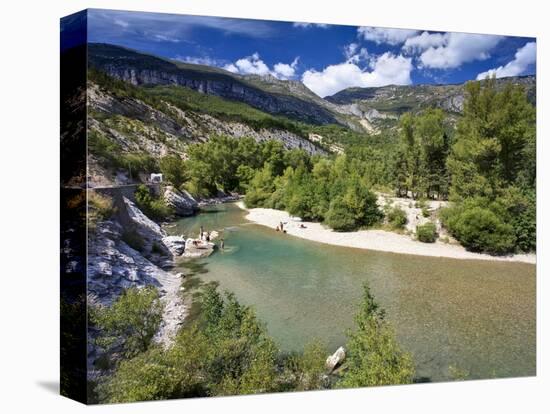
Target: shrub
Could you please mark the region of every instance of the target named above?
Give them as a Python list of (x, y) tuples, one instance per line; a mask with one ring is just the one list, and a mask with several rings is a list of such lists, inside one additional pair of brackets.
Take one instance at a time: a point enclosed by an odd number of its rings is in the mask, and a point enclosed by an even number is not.
[(431, 222), (427, 222), (427, 223), (417, 226), (416, 231), (417, 237), (419, 241), (426, 243), (432, 243), (436, 241), (437, 235), (436, 228), (435, 224)]
[(330, 203), (330, 207), (326, 215), (325, 220), (326, 224), (333, 229), (337, 231), (351, 231), (355, 229), (357, 225), (353, 212), (348, 209), (344, 204), (341, 197), (335, 199)]
[(135, 195), (136, 202), (138, 206), (143, 212), (148, 217), (155, 220), (162, 220), (173, 215), (174, 211), (171, 207), (167, 205), (163, 198), (153, 197), (148, 187), (142, 184), (138, 186)]
[(120, 344), (126, 357), (132, 357), (147, 350), (151, 344), (152, 340), (160, 325), (162, 318), (163, 306), (156, 288), (150, 286), (140, 289), (134, 287), (127, 289), (109, 308), (94, 308), (91, 314), (91, 321), (100, 329), (101, 337), (97, 340), (100, 345), (104, 347)]
[(446, 225), (454, 237), (464, 246), (469, 250), (476, 252), (485, 252), (493, 254), (503, 254), (513, 251), (516, 239), (513, 226), (505, 222), (494, 212), (489, 209), (478, 206), (470, 206), (466, 205), (449, 211), (444, 215)]
[(117, 211), (113, 204), (113, 201), (110, 197), (102, 195), (94, 191), (88, 191), (87, 197), (88, 199), (88, 224), (89, 228), (94, 229), (98, 222), (108, 220)]
[(363, 302), (355, 319), (357, 327), (355, 331), (348, 333), (346, 365), (347, 367), (337, 385), (342, 388), (384, 385), (407, 384), (413, 381), (415, 370), (411, 355), (401, 349), (395, 338), (395, 333), (384, 317), (384, 312), (375, 301), (366, 284), (364, 288)]
[(399, 207), (394, 207), (389, 210), (387, 214), (387, 219), (388, 223), (392, 228), (397, 229), (402, 229), (406, 225), (407, 221), (407, 216), (404, 210)]

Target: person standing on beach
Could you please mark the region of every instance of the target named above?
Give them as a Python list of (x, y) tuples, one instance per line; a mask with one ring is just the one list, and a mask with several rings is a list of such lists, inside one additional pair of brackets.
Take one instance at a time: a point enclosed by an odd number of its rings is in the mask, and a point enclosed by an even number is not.
[(200, 240), (203, 240), (203, 227), (201, 224), (200, 229)]
[(223, 250), (224, 248), (224, 241), (223, 237), (220, 241), (220, 249)]

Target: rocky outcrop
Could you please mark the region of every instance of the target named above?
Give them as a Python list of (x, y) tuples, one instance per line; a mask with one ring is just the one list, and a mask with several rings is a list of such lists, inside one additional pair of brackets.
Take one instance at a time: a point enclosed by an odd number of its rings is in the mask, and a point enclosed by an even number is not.
[(189, 216), (194, 214), (198, 211), (199, 207), (197, 201), (186, 191), (181, 191), (171, 186), (167, 186), (163, 196), (166, 204), (173, 208), (176, 215), (181, 216)]
[[(164, 305), (163, 319), (154, 340), (167, 345), (172, 341), (187, 312), (187, 307), (180, 294), (182, 274), (166, 271), (163, 267), (173, 264), (175, 258), (181, 257), (184, 252), (186, 241), (183, 236), (168, 236), (160, 226), (151, 220), (128, 198), (122, 196), (117, 198), (117, 214), (110, 220), (97, 223), (94, 231), (90, 231), (88, 238), (87, 288), (88, 296), (88, 303), (100, 306), (110, 306), (125, 289), (132, 287), (156, 286)], [(90, 329), (88, 356), (91, 368), (103, 351), (95, 346), (93, 338), (97, 333)], [(90, 369), (91, 376), (96, 371)]]
[(163, 242), (170, 251), (175, 257), (179, 257), (184, 253), (186, 244), (186, 239), (182, 236), (173, 235), (171, 236), (167, 236), (163, 238)]
[(210, 256), (213, 252), (216, 247), (215, 243), (191, 239), (187, 239), (184, 253), (183, 253), (182, 257), (187, 258), (201, 258)]
[(335, 353), (327, 358), (326, 363), (326, 367), (329, 372), (330, 373), (336, 369), (339, 365), (341, 365), (344, 360), (346, 356), (344, 347), (339, 347), (335, 352)]

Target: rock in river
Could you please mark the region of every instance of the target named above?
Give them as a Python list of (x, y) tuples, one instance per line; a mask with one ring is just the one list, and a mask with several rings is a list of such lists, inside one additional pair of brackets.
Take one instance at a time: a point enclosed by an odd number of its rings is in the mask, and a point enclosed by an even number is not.
[(327, 358), (326, 363), (326, 367), (329, 372), (331, 372), (344, 361), (345, 357), (346, 356), (344, 346), (343, 348), (342, 346), (337, 349), (335, 353)]
[(171, 186), (167, 186), (164, 195), (164, 199), (167, 205), (171, 206), (174, 210), (175, 214), (179, 216), (189, 216), (194, 214), (199, 208), (197, 201), (186, 191), (180, 191), (175, 188)]
[(173, 255), (175, 257), (181, 256), (185, 250), (186, 241), (184, 237), (176, 235), (167, 236), (162, 239), (164, 244), (170, 251)]

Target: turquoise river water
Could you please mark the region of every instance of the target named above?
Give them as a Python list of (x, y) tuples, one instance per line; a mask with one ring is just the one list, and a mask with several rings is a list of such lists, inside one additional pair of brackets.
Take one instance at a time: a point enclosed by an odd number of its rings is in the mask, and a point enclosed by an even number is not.
[(536, 375), (536, 268), (531, 264), (435, 258), (343, 248), (299, 239), (246, 221), (244, 212), (232, 203), (209, 208), (207, 212), (181, 220), (167, 229), (170, 233), (197, 236), (201, 224), (207, 230), (220, 230), (225, 241), (225, 251), (217, 251), (210, 257), (202, 260), (208, 272), (198, 275), (204, 282), (217, 281), (222, 289), (233, 291), (241, 303), (252, 306), (282, 350), (289, 351), (302, 349), (304, 344), (315, 338), (323, 340), (331, 352), (345, 343), (347, 329), (354, 326), (354, 315), (361, 300), (363, 282), (368, 282), (375, 297), (385, 310), (401, 345), (413, 355), (417, 368), (417, 377), (425, 380), (438, 381), (449, 379), (449, 366), (453, 365), (469, 373), (469, 378), (485, 378)]

